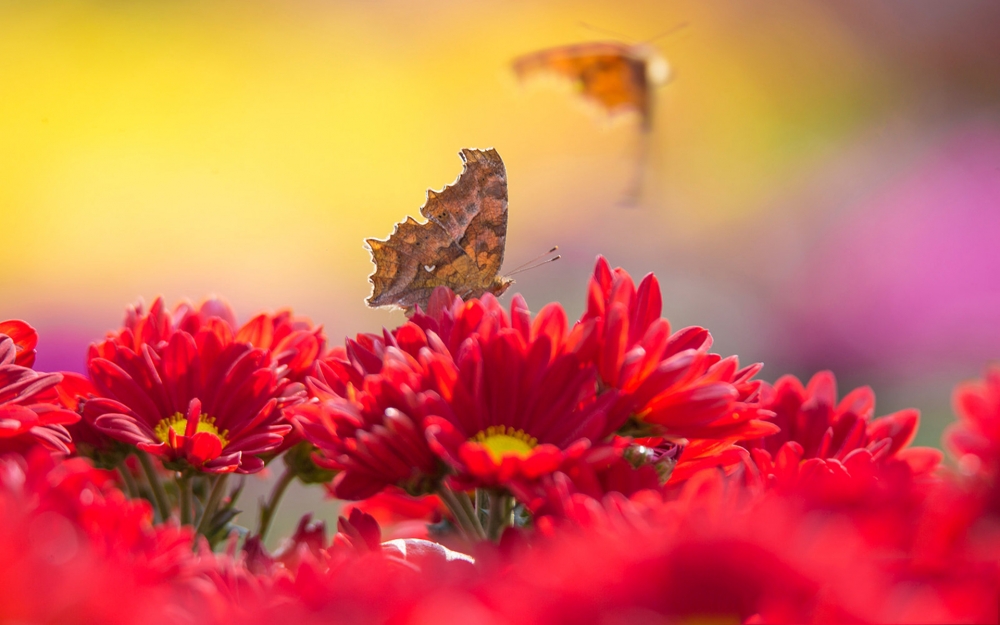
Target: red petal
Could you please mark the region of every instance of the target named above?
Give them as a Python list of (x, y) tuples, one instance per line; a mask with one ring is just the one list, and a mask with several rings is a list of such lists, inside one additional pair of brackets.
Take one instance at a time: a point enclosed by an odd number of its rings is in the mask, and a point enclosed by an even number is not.
[(868, 424), (867, 433), (869, 440), (877, 440), (883, 438), (892, 438), (892, 443), (886, 455), (891, 456), (911, 443), (917, 432), (919, 421), (919, 411), (915, 409), (906, 409), (877, 419)]
[(529, 456), (522, 461), (522, 473), (529, 478), (537, 478), (555, 472), (559, 468), (561, 457), (561, 453), (558, 448), (553, 445), (543, 444), (534, 448)]
[(605, 333), (603, 337), (603, 344), (600, 355), (599, 368), (599, 374), (601, 378), (607, 385), (617, 387), (628, 341), (629, 324), (627, 307), (620, 303), (614, 303), (609, 309), (607, 318), (605, 322)]
[(637, 289), (631, 322), (631, 335), (628, 343), (635, 344), (653, 322), (661, 318), (662, 310), (662, 298), (659, 283), (653, 274), (649, 272), (643, 279)]
[(217, 436), (208, 432), (197, 432), (190, 439), (190, 446), (187, 454), (193, 465), (201, 465), (208, 461), (218, 457), (222, 450), (221, 442)]
[(108, 395), (126, 405), (150, 424), (155, 424), (165, 415), (160, 415), (156, 406), (145, 391), (118, 365), (108, 360), (99, 358), (91, 361), (88, 365), (90, 376), (101, 393)]
[(388, 486), (383, 480), (375, 479), (370, 475), (354, 471), (344, 471), (336, 476), (332, 484), (332, 490), (337, 499), (350, 500), (359, 500), (366, 499), (376, 494)]
[(274, 336), (274, 328), (270, 317), (265, 314), (259, 314), (246, 323), (236, 334), (235, 339), (238, 342), (248, 342), (256, 347), (271, 348)]

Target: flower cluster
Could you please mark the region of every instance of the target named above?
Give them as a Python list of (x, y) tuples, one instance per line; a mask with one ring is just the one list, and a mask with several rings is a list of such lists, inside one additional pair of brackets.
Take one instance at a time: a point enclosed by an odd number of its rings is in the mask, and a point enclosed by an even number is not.
[[(957, 421), (944, 434), (955, 468), (937, 450), (912, 446), (920, 420), (916, 409), (876, 417), (874, 392), (866, 386), (839, 397), (833, 373), (819, 372), (806, 383), (787, 375), (771, 385), (756, 378), (762, 368), (711, 352), (713, 338), (703, 327), (674, 330), (663, 316), (659, 285), (652, 274), (638, 282), (600, 258), (590, 279), (583, 315), (573, 322), (558, 303), (532, 314), (519, 294), (505, 307), (492, 294), (466, 301), (442, 287), (401, 326), (328, 347), (321, 329), (287, 311), (260, 315), (241, 325), (224, 301), (129, 308), (123, 326), (88, 348), (85, 375), (33, 370), (37, 334), (23, 321), (0, 322), (0, 622), (214, 623), (421, 623), (441, 621), (524, 624), (650, 622), (976, 622), (996, 620), (1000, 584), (1000, 370), (956, 390)], [(350, 501), (333, 526), (305, 515), (292, 535), (270, 550), (266, 535), (287, 487), (295, 481), (324, 484), (331, 496)], [(254, 528), (244, 527), (230, 475), (260, 473), (269, 465), (284, 464)]]

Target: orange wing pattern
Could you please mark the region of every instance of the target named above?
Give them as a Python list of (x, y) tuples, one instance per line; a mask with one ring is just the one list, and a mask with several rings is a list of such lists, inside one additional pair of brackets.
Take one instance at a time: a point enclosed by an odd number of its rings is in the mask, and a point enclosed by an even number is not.
[(583, 96), (595, 101), (611, 114), (628, 111), (637, 111), (642, 120), (644, 130), (649, 130), (651, 123), (652, 95), (647, 76), (648, 57), (640, 52), (638, 47), (615, 42), (594, 42), (547, 49), (519, 57), (513, 61), (513, 69), (520, 79), (543, 73), (556, 74), (577, 82)]

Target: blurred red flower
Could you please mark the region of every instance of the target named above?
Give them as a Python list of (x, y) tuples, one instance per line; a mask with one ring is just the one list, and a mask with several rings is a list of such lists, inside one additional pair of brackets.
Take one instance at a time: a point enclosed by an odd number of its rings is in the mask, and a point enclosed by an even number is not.
[(342, 514), (349, 515), (353, 509), (358, 509), (372, 516), (378, 523), (387, 537), (391, 539), (408, 538), (416, 538), (425, 539), (429, 537), (429, 525), (441, 522), (446, 512), (445, 506), (436, 495), (414, 497), (395, 487), (389, 487), (379, 493), (362, 501), (348, 503), (341, 510)]
[[(192, 532), (173, 525), (153, 526), (149, 505), (143, 500), (128, 500), (115, 487), (110, 473), (92, 468), (83, 458), (56, 459), (38, 447), (24, 456), (12, 454), (0, 459), (0, 621), (30, 623), (175, 623), (186, 618), (180, 602), (198, 584), (192, 566)], [(174, 612), (168, 620), (163, 613)]]
[(13, 364), (29, 368), (33, 366), (36, 354), (35, 349), (38, 340), (37, 331), (23, 320), (12, 320), (0, 321), (0, 335), (5, 335), (14, 342), (16, 355)]
[(955, 390), (953, 400), (955, 411), (960, 419), (948, 427), (944, 435), (944, 443), (959, 461), (965, 472), (995, 476), (1000, 469), (1000, 366), (994, 366), (987, 370), (982, 380), (961, 384)]
[(875, 397), (870, 387), (859, 387), (837, 402), (836, 380), (830, 371), (816, 373), (805, 388), (795, 376), (783, 376), (773, 387), (765, 386), (762, 393), (762, 405), (775, 413), (774, 421), (782, 431), (760, 439), (740, 443), (749, 449), (755, 465), (750, 470), (757, 470), (765, 483), (791, 489), (802, 479), (816, 487), (816, 480), (822, 480), (831, 495), (836, 491), (848, 496), (859, 489), (866, 490), (868, 483), (875, 478), (876, 468), (891, 464), (903, 465), (910, 474), (917, 476), (930, 474), (940, 463), (941, 453), (933, 448), (907, 447), (915, 435), (919, 422), (919, 412), (909, 408), (874, 420)]
[[(0, 453), (11, 451), (25, 451), (38, 444), (51, 451), (69, 454), (72, 447), (71, 438), (65, 426), (79, 421), (79, 415), (44, 400), (61, 379), (61, 374), (36, 372), (25, 366), (17, 364), (19, 357), (21, 362), (30, 362), (33, 358), (21, 358), (25, 351), (18, 352), (18, 346), (12, 338), (5, 334), (0, 334)], [(28, 327), (20, 322), (4, 322), (4, 328)], [(23, 345), (34, 345), (35, 339), (22, 336)]]

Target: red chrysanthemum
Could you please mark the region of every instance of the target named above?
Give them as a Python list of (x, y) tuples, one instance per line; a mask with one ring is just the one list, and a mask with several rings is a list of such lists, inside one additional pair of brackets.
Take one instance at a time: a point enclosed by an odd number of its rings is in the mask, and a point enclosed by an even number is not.
[[(827, 483), (840, 490), (847, 488), (851, 476), (861, 480), (872, 475), (875, 466), (891, 462), (902, 462), (915, 476), (930, 473), (940, 463), (941, 453), (934, 449), (908, 446), (915, 435), (919, 422), (919, 411), (907, 409), (873, 420), (875, 397), (870, 387), (859, 387), (837, 402), (836, 380), (830, 371), (815, 374), (806, 387), (794, 376), (783, 376), (773, 387), (765, 386), (762, 392), (762, 406), (776, 413), (773, 421), (782, 429), (778, 433), (741, 444), (750, 449), (756, 467), (768, 483), (790, 486), (802, 479), (829, 477)], [(842, 482), (841, 486), (834, 486), (834, 482)]]
[(346, 504), (340, 513), (347, 515), (354, 509), (358, 509), (374, 517), (389, 539), (408, 538), (428, 538), (430, 531), (428, 526), (442, 521), (447, 510), (439, 497), (432, 495), (414, 497), (395, 487), (390, 487), (375, 495), (362, 501)]
[(564, 312), (556, 304), (548, 307), (532, 322), (523, 298), (515, 296), (509, 315), (492, 296), (465, 302), (443, 287), (433, 294), (427, 313), (419, 313), (403, 326), (382, 336), (362, 335), (326, 358), (318, 368), (319, 375), (310, 382), (313, 393), (323, 401), (296, 409), (308, 439), (323, 452), (325, 466), (341, 470), (332, 487), (338, 497), (358, 499), (370, 496), (389, 485), (401, 486), (413, 495), (431, 491), (446, 471), (439, 457), (452, 469), (456, 487), (503, 486), (513, 480), (530, 480), (556, 469), (566, 457), (577, 455), (608, 437), (618, 425), (608, 422), (605, 407), (615, 400), (614, 392), (597, 399), (595, 368), (585, 363), (570, 349), (579, 335), (570, 333)]
[[(133, 450), (130, 446), (106, 435), (86, 419), (81, 419), (75, 423), (66, 427), (72, 438), (76, 454), (90, 458), (101, 468), (115, 468)], [(53, 389), (53, 402), (82, 416), (87, 401), (96, 397), (98, 393), (89, 378), (76, 372), (61, 372), (62, 379)]]
[(283, 416), (283, 409), (304, 400), (304, 389), (285, 376), (296, 369), (288, 364), (296, 360), (286, 355), (283, 364), (272, 349), (281, 345), (268, 338), (268, 347), (256, 346), (249, 340), (260, 335), (259, 328), (274, 325), (255, 321), (250, 329), (235, 329), (230, 308), (223, 303), (212, 299), (197, 309), (182, 304), (171, 316), (158, 298), (147, 315), (139, 308), (129, 308), (124, 328), (89, 349), (87, 368), (98, 395), (83, 404), (83, 417), (105, 434), (156, 455), (179, 468), (190, 466), (209, 473), (256, 472), (265, 466), (260, 456), (277, 448), (292, 428)]
[(994, 366), (987, 370), (983, 380), (961, 384), (955, 389), (953, 403), (959, 421), (949, 426), (944, 435), (944, 441), (949, 450), (956, 456), (966, 472), (994, 475), (1000, 470), (1000, 367)]
[(424, 434), (424, 419), (448, 409), (438, 391), (438, 373), (400, 348), (394, 337), (387, 333), (384, 339), (370, 335), (359, 335), (356, 340), (347, 340), (347, 350), (336, 350), (317, 366), (317, 377), (307, 380), (311, 391), (321, 402), (297, 405), (293, 417), (302, 429), (305, 437), (322, 452), (315, 459), (318, 465), (338, 472), (331, 486), (332, 491), (339, 499), (358, 500), (372, 496), (388, 486), (395, 485), (413, 494), (425, 494), (435, 488), (444, 468), (428, 447)]
[[(0, 622), (156, 623), (170, 621), (162, 616), (168, 603), (175, 623), (181, 601), (201, 584), (192, 568), (192, 529), (169, 525), (153, 526), (151, 509), (145, 501), (128, 499), (114, 487), (113, 475), (94, 469), (82, 458), (61, 459), (36, 448), (23, 457), (15, 453), (0, 459)], [(201, 614), (202, 606), (192, 606)]]
[[(466, 316), (496, 320), (462, 341), (453, 359), (451, 352), (433, 354), (442, 362), (442, 369), (456, 371), (448, 402), (451, 414), (434, 415), (427, 420), (427, 435), (433, 449), (454, 469), (453, 483), (462, 490), (480, 487), (508, 487), (513, 483), (535, 480), (558, 469), (567, 459), (581, 456), (585, 451), (609, 438), (619, 424), (609, 422), (607, 410), (616, 397), (615, 392), (597, 396), (596, 369), (573, 352), (565, 311), (556, 303), (544, 307), (530, 325), (526, 303), (518, 295), (513, 299), (509, 318), (494, 297), (487, 295), (477, 301), (464, 302), (456, 296), (450, 307), (443, 308), (436, 322), (440, 326), (462, 327)], [(445, 344), (456, 344), (446, 333)], [(430, 326), (429, 317), (418, 321)]]
[(658, 281), (649, 273), (636, 288), (630, 275), (621, 268), (612, 270), (604, 258), (599, 256), (588, 290), (587, 308), (578, 325), (585, 330), (578, 350), (597, 365), (601, 387), (619, 389), (620, 396), (613, 409), (614, 419), (631, 418), (631, 429), (673, 437), (740, 440), (774, 433), (778, 428), (764, 420), (771, 416), (756, 402), (760, 382), (752, 379), (761, 365), (739, 368), (737, 357), (724, 358), (708, 351), (712, 343), (711, 335), (703, 328), (691, 327), (672, 333), (669, 322), (661, 317), (662, 303)]
[[(33, 347), (37, 339), (32, 331), (30, 335), (19, 333), (20, 346), (7, 334), (0, 334), (0, 453), (11, 451), (24, 451), (38, 444), (51, 451), (70, 453), (72, 444), (71, 438), (65, 426), (79, 421), (79, 415), (44, 400), (46, 395), (51, 394), (52, 388), (60, 382), (61, 376), (55, 373), (39, 373), (16, 362), (32, 362), (33, 352), (18, 349), (26, 345)], [(31, 327), (21, 322), (7, 321), (0, 326), (18, 331)], [(26, 353), (30, 353), (31, 357), (21, 357)]]
[(325, 349), (326, 339), (321, 327), (313, 325), (308, 318), (294, 316), (290, 310), (281, 310), (273, 314), (260, 313), (238, 328), (235, 315), (226, 302), (215, 299), (205, 301), (197, 310), (183, 303), (174, 313), (178, 328), (194, 334), (214, 317), (224, 320), (235, 332), (234, 341), (248, 343), (269, 352), (275, 364), (277, 376), (301, 383)]
[(38, 337), (36, 331), (26, 322), (19, 320), (0, 321), (0, 335), (5, 335), (14, 342), (16, 355), (13, 364), (29, 368), (33, 366), (36, 354), (35, 349)]
[[(601, 453), (599, 457), (572, 459), (563, 463), (559, 470), (531, 484), (513, 484), (514, 495), (526, 505), (535, 517), (535, 523), (541, 529), (546, 530), (553, 519), (561, 519), (572, 515), (572, 511), (579, 505), (592, 505), (609, 497), (631, 497), (649, 492), (658, 500), (661, 487), (661, 476), (654, 463), (642, 463), (637, 467), (616, 448), (616, 453)], [(542, 522), (543, 517), (551, 518)]]

